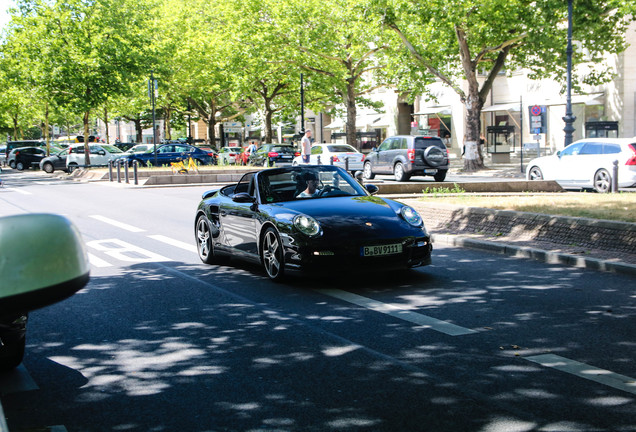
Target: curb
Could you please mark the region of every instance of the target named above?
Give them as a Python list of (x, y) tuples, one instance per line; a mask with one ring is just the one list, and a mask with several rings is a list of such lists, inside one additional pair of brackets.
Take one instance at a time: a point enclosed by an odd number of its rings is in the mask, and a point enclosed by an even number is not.
[(579, 268), (630, 275), (636, 275), (636, 265), (568, 254), (555, 252), (534, 248), (518, 246), (514, 246), (502, 243), (474, 239), (453, 235), (444, 234), (440, 235), (432, 234), (431, 237), (433, 243), (440, 243), (452, 246), (462, 247), (486, 251), (524, 259), (531, 259), (550, 264), (557, 264)]

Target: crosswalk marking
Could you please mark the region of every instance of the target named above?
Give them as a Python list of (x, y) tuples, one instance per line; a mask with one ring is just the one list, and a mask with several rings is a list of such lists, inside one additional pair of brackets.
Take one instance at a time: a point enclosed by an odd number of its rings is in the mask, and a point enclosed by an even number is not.
[(410, 311), (398, 306), (384, 303), (351, 293), (345, 291), (333, 289), (320, 289), (316, 291), (366, 308), (374, 311), (392, 316), (399, 319), (427, 327), (439, 332), (452, 336), (456, 336), (476, 333), (475, 330), (464, 328), (445, 321), (439, 320), (425, 315)]
[(192, 243), (187, 243), (177, 240), (171, 238), (166, 236), (160, 235), (149, 235), (148, 237), (155, 240), (177, 247), (191, 252), (197, 253), (197, 247)]
[(20, 188), (18, 188), (6, 187), (5, 190), (16, 192), (17, 192), (24, 195), (32, 195), (32, 193), (24, 190)]
[(609, 386), (629, 393), (636, 394), (636, 379), (592, 366), (573, 360), (553, 354), (545, 354), (533, 356), (525, 357), (525, 359), (539, 364), (543, 366), (555, 369), (589, 380)]
[(97, 257), (94, 255), (90, 253), (86, 254), (88, 255), (89, 261), (92, 266), (101, 268), (108, 267), (112, 267), (113, 265), (102, 259)]
[(104, 253), (115, 259), (127, 262), (132, 262), (136, 263), (145, 262), (149, 262), (172, 261), (172, 260), (159, 254), (146, 250), (118, 239), (94, 240), (86, 243), (88, 247)]
[(146, 230), (139, 228), (135, 227), (122, 222), (99, 215), (90, 215), (89, 217), (128, 231), (133, 232), (143, 232)]

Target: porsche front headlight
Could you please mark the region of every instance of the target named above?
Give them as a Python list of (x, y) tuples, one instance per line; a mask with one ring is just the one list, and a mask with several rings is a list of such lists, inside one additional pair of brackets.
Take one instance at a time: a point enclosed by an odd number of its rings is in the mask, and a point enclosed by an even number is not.
[(306, 235), (311, 237), (321, 235), (321, 227), (319, 223), (313, 218), (309, 216), (305, 215), (298, 215), (294, 217), (293, 222), (294, 226), (301, 232)]
[(405, 206), (400, 209), (400, 213), (403, 218), (410, 224), (415, 227), (420, 227), (423, 225), (423, 221), (421, 217), (416, 210), (409, 206)]

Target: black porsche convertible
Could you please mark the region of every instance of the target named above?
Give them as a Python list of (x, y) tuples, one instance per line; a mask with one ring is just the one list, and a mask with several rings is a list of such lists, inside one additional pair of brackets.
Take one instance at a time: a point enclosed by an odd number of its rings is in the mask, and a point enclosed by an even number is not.
[(204, 263), (212, 264), (230, 256), (260, 262), (271, 280), (280, 280), (287, 273), (316, 271), (325, 273), (340, 270), (381, 270), (416, 267), (430, 264), (432, 247), (429, 235), (420, 216), (413, 208), (392, 200), (374, 196), (378, 190), (377, 186), (370, 184), (363, 186), (343, 169), (329, 165), (303, 165), (290, 167), (267, 169), (245, 174), (238, 183), (204, 193), (195, 216), (195, 234), (199, 256)]

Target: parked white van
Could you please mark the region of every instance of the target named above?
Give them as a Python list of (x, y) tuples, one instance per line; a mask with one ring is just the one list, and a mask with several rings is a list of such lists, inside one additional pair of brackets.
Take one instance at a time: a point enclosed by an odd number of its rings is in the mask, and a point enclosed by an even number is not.
[[(102, 166), (107, 165), (109, 161), (116, 159), (124, 155), (124, 153), (118, 148), (112, 145), (93, 143), (89, 143), (90, 157), (90, 166)], [(71, 146), (66, 160), (66, 164), (69, 174), (76, 168), (85, 166), (84, 143), (79, 143)]]

